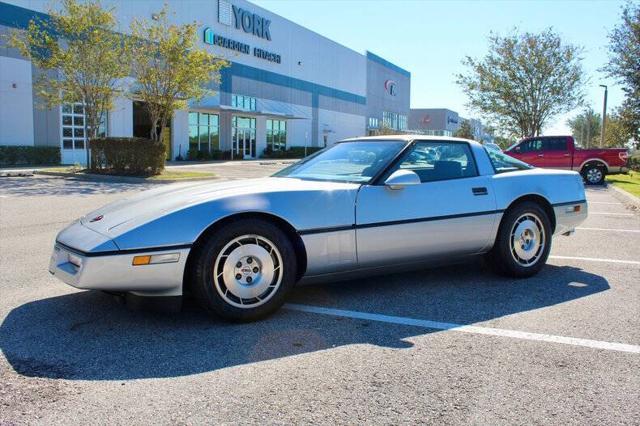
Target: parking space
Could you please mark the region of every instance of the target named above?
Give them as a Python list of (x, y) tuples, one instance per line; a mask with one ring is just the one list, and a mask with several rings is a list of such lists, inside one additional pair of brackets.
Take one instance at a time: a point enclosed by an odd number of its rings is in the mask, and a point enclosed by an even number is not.
[[(465, 423), (488, 424), (539, 423), (640, 423), (640, 214), (622, 203), (609, 189), (588, 189), (590, 217), (571, 237), (556, 237), (548, 266), (534, 278), (514, 281), (490, 274), (478, 260), (427, 270), (295, 288), (286, 308), (267, 320), (250, 324), (229, 324), (210, 318), (190, 304), (178, 315), (129, 310), (105, 294), (72, 290), (45, 272), (55, 234), (67, 222), (100, 205), (146, 188), (130, 184), (108, 184), (44, 178), (13, 178), (0, 180), (0, 423), (88, 423), (102, 417), (112, 423), (358, 423)], [(261, 169), (258, 163), (229, 169), (221, 179), (268, 174), (282, 165)]]

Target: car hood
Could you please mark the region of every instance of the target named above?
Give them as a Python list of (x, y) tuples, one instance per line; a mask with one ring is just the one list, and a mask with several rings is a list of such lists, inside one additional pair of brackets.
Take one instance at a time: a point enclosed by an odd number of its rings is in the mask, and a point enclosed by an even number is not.
[(136, 227), (164, 216), (196, 206), (218, 202), (224, 203), (226, 211), (238, 212), (267, 210), (270, 198), (268, 195), (276, 193), (330, 191), (338, 189), (357, 189), (359, 184), (330, 182), (308, 181), (297, 179), (271, 177), (267, 178), (240, 180), (214, 183), (207, 181), (194, 183), (174, 184), (142, 192), (107, 205), (89, 213), (80, 219), (83, 225), (103, 235), (112, 238)]

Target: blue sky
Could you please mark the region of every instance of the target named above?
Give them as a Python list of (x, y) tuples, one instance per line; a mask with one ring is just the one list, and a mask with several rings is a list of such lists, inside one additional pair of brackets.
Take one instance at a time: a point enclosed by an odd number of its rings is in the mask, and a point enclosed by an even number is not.
[[(411, 107), (443, 107), (455, 110), (466, 116), (482, 118), (480, 114), (467, 110), (465, 96), (455, 82), (455, 75), (464, 70), (460, 62), (465, 55), (480, 57), (486, 52), (488, 34), (492, 31), (502, 34), (508, 33), (516, 27), (523, 31), (539, 31), (551, 26), (562, 36), (564, 41), (584, 47), (583, 66), (589, 78), (586, 103), (601, 112), (603, 91), (599, 84), (609, 84), (609, 111), (622, 102), (623, 95), (619, 87), (597, 71), (607, 60), (607, 34), (618, 22), (623, 1), (485, 1), (367, 0), (251, 0), (256, 4), (321, 34), (359, 52), (369, 50), (412, 72)], [(566, 119), (577, 112), (573, 112), (554, 119), (546, 129), (547, 134), (567, 133)]]

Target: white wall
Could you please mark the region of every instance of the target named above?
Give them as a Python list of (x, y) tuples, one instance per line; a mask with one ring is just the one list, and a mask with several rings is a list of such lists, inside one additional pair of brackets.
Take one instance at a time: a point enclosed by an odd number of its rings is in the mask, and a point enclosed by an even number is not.
[(133, 102), (129, 99), (123, 97), (119, 97), (114, 100), (113, 110), (109, 111), (108, 122), (108, 135), (116, 137), (133, 137)]
[(321, 109), (318, 109), (318, 124), (319, 146), (323, 146), (323, 136), (327, 134), (327, 146), (331, 146), (336, 142), (348, 138), (366, 136), (366, 118), (360, 115), (351, 114)]
[(32, 78), (31, 62), (24, 60), (6, 57), (0, 57), (0, 145), (34, 145)]
[(189, 133), (188, 110), (180, 110), (174, 112), (171, 125), (172, 160), (174, 159), (179, 155), (181, 155), (183, 159), (186, 159), (189, 146)]

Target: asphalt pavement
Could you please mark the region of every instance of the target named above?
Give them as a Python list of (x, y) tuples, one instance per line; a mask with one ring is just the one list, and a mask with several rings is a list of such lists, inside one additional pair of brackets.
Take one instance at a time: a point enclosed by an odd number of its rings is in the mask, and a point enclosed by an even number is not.
[[(0, 424), (142, 424), (250, 423), (387, 424), (412, 423), (465, 424), (640, 424), (640, 214), (606, 189), (588, 189), (590, 216), (572, 237), (556, 237), (548, 264), (534, 279), (513, 280), (495, 276), (477, 262), (413, 272), (296, 288), (284, 310), (261, 322), (237, 326), (209, 317), (191, 304), (177, 315), (130, 310), (105, 294), (72, 289), (48, 274), (47, 267), (56, 233), (69, 222), (100, 205), (142, 190), (150, 185), (89, 182), (38, 176), (0, 179)], [(240, 165), (216, 166), (221, 179), (268, 175), (281, 166)]]

